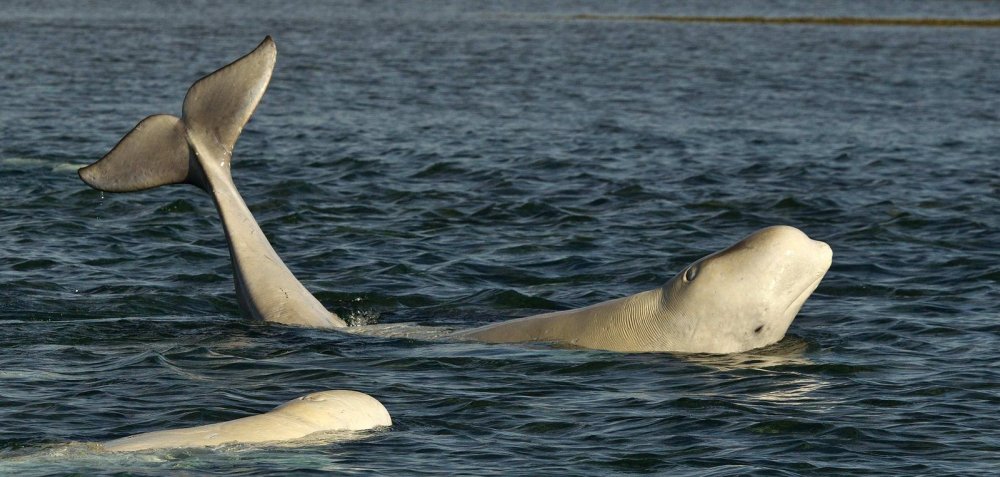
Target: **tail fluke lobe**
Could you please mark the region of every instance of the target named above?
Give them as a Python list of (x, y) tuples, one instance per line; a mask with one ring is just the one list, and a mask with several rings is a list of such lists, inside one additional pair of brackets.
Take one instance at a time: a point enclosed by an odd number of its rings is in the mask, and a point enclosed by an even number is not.
[(163, 185), (188, 182), (189, 164), (189, 148), (183, 123), (179, 118), (168, 115), (154, 115), (143, 120), (131, 131), (108, 153), (101, 159), (95, 163), (80, 169), (79, 174), (82, 180), (93, 188), (110, 192), (128, 192), (149, 189)]
[(250, 53), (195, 82), (189, 89), (183, 104), (183, 121), (191, 138), (210, 147), (222, 149), (211, 152), (223, 155), (226, 162), (230, 160), (233, 148), (240, 134), (256, 108), (269, 83), (276, 58), (276, 46), (269, 35)]

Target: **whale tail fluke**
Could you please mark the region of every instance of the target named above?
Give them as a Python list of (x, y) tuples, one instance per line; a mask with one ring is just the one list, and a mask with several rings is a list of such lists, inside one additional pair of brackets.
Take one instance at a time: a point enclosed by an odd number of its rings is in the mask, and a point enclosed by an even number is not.
[(108, 153), (98, 161), (79, 170), (80, 179), (95, 189), (111, 192), (127, 192), (143, 190), (169, 184), (188, 183), (207, 189), (198, 154), (207, 154), (228, 171), (234, 146), (243, 128), (253, 113), (269, 83), (276, 56), (276, 49), (273, 41), (269, 35), (252, 52), (195, 82), (188, 91), (184, 100), (182, 117), (156, 115), (145, 118)]
[(184, 125), (181, 119), (171, 115), (154, 115), (144, 119), (117, 144), (113, 149), (100, 160), (78, 171), (82, 180), (93, 188), (110, 192), (128, 192), (149, 189), (163, 185), (188, 182), (189, 168), (189, 147), (185, 137)]

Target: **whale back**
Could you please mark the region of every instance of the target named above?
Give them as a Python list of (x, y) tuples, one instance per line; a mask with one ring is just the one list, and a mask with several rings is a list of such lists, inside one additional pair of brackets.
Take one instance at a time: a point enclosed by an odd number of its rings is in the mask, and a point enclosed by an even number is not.
[(331, 390), (309, 394), (285, 403), (270, 412), (284, 419), (306, 422), (316, 427), (316, 432), (331, 430), (361, 430), (379, 426), (391, 426), (391, 419), (389, 413), (381, 403), (367, 394), (346, 390)]
[(298, 440), (315, 433), (338, 431), (358, 431), (391, 425), (391, 418), (387, 410), (378, 400), (361, 392), (346, 390), (332, 390), (314, 393), (291, 400), (266, 413), (208, 425), (152, 432), (130, 436), (106, 442), (102, 445), (107, 451), (126, 452), (169, 448), (208, 447), (230, 444), (272, 443)]

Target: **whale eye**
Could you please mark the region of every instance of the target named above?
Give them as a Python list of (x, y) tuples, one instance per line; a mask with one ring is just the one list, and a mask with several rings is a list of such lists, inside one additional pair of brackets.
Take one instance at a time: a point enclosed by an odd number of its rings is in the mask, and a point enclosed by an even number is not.
[(759, 325), (754, 331), (755, 334), (761, 332), (764, 326), (765, 325)]
[(685, 271), (684, 275), (684, 279), (686, 282), (690, 282), (694, 280), (697, 274), (697, 268), (693, 266), (691, 266)]

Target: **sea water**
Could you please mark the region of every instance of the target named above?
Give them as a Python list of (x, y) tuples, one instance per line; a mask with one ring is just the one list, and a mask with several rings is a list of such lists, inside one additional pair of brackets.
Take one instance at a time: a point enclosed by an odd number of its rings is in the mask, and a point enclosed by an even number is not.
[[(758, 0), (746, 2), (305, 2), (7, 2), (0, 11), (0, 474), (385, 475), (959, 475), (990, 474), (1000, 467), (1000, 252), (1000, 29), (656, 22), (622, 17), (648, 15), (961, 18), (1000, 18), (997, 2), (815, 2)], [(404, 337), (303, 329), (251, 322), (237, 308), (226, 242), (211, 199), (189, 185), (131, 194), (102, 194), (81, 183), (74, 170), (101, 157), (144, 116), (177, 113), (190, 83), (249, 51), (271, 34), (280, 52), (271, 85), (237, 145), (232, 173), (248, 204), (283, 260), (324, 304), (355, 324), (449, 330), (586, 305), (654, 288), (695, 260), (768, 225), (791, 224), (834, 248), (834, 264), (781, 343), (734, 356), (613, 353), (546, 346), (458, 343), (423, 335)], [(340, 387), (365, 392), (385, 403), (395, 424), (356, 439), (295, 446), (235, 446), (128, 454), (103, 454), (94, 443), (141, 432), (205, 424), (260, 413), (302, 394)], [(584, 21), (582, 13), (619, 17)]]

